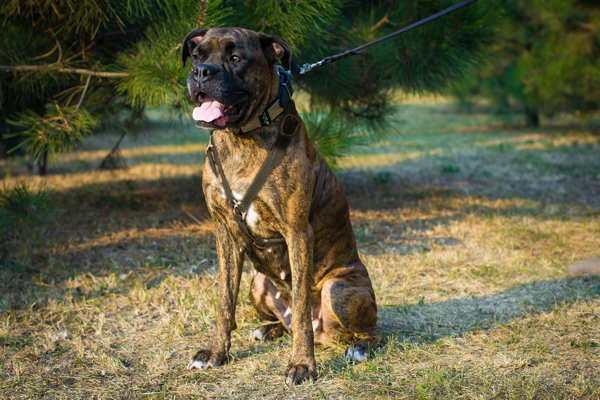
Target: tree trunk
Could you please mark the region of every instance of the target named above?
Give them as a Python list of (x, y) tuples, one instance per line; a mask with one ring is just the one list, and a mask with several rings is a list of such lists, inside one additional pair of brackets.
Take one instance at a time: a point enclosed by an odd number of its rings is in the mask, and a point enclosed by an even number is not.
[(526, 123), (527, 127), (535, 128), (539, 127), (539, 118), (540, 120), (539, 112), (536, 107), (526, 106), (525, 109), (526, 119)]
[(47, 172), (47, 166), (48, 150), (42, 150), (39, 157), (34, 157), (32, 153), (31, 158), (29, 165), (29, 170), (31, 175), (45, 176)]
[(111, 150), (102, 161), (98, 168), (100, 170), (110, 170), (123, 169), (127, 168), (127, 164), (124, 158), (121, 156), (119, 148), (120, 144), (128, 131), (124, 129), (116, 143)]
[(504, 115), (509, 114), (510, 110), (510, 106), (507, 92), (503, 90), (500, 90), (498, 94), (498, 105), (497, 114)]

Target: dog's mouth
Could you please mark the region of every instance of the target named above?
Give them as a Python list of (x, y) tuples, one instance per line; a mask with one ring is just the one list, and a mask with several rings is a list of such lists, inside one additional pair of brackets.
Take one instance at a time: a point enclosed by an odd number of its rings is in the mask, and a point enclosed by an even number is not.
[(218, 101), (206, 93), (202, 92), (198, 92), (195, 97), (195, 101), (199, 104), (193, 111), (193, 117), (196, 122), (197, 126), (206, 127), (207, 125), (217, 128), (222, 128), (226, 127), (228, 123), (236, 121), (245, 112), (246, 102), (243, 101), (233, 105), (226, 105)]

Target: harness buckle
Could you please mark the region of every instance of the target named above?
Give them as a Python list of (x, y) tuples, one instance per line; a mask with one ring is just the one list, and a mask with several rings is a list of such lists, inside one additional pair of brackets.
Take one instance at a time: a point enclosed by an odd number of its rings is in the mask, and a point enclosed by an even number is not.
[(246, 221), (245, 220), (247, 214), (247, 211), (244, 211), (240, 208), (241, 202), (234, 199), (233, 202), (233, 207), (232, 207), (234, 214), (239, 215), (242, 221)]

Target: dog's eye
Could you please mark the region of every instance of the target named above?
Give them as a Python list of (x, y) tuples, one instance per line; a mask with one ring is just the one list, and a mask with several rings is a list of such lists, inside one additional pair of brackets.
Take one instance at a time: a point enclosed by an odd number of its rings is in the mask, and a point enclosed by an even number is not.
[(198, 54), (192, 54), (192, 58), (197, 61), (201, 58), (200, 57)]
[(231, 61), (236, 63), (241, 61), (241, 58), (239, 56), (235, 55), (234, 54), (231, 58)]

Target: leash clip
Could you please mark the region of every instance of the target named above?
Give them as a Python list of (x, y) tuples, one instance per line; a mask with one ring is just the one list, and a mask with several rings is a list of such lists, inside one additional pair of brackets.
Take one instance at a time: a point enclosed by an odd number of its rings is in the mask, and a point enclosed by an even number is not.
[(301, 68), (300, 66), (300, 70), (299, 74), (305, 74), (305, 73), (310, 71), (311, 70), (315, 67), (320, 66), (323, 64), (323, 60), (311, 64), (309, 63), (305, 63)]

